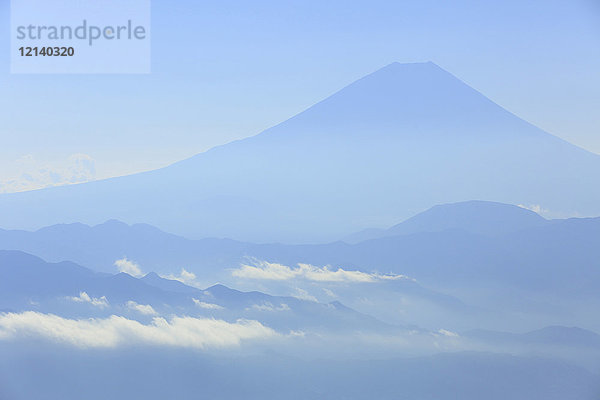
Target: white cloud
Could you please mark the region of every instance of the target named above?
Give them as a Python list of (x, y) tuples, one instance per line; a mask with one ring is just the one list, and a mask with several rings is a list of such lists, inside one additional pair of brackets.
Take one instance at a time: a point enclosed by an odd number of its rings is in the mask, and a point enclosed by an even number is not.
[(196, 280), (197, 276), (192, 272), (190, 272), (182, 268), (180, 274), (178, 275), (171, 274), (167, 275), (161, 275), (161, 277), (167, 279), (171, 280), (175, 280), (190, 286), (196, 287), (200, 287), (199, 283)]
[(78, 153), (70, 156), (69, 159), (69, 164), (67, 177), (68, 179), (68, 183), (77, 183), (89, 181), (95, 179), (96, 173), (95, 160), (87, 154)]
[(19, 175), (0, 181), (0, 193), (6, 193), (33, 190), (48, 187), (79, 183), (91, 181), (96, 179), (96, 171), (95, 160), (87, 154), (76, 153), (70, 156), (65, 160), (61, 160), (50, 165), (39, 162), (33, 155), (29, 154), (23, 156), (15, 161), (16, 173)]
[(329, 289), (325, 288), (323, 288), (323, 290), (327, 296), (334, 298), (338, 297), (337, 296), (334, 292)]
[(130, 309), (134, 311), (136, 311), (144, 315), (153, 315), (151, 316), (158, 315), (158, 314), (153, 308), (152, 306), (139, 304), (133, 301), (128, 301), (126, 305)]
[(216, 304), (215, 304), (203, 302), (197, 299), (193, 298), (192, 299), (195, 305), (201, 308), (211, 310), (221, 310), (225, 308), (221, 306)]
[(119, 272), (126, 273), (134, 277), (142, 277), (143, 273), (141, 269), (138, 264), (133, 261), (129, 260), (125, 257), (115, 261), (114, 265), (118, 268)]
[(278, 311), (290, 311), (290, 307), (286, 304), (282, 303), (278, 306), (274, 306), (273, 304), (269, 302), (265, 302), (265, 303), (258, 305), (260, 304), (255, 304), (245, 310), (250, 311), (272, 312)]
[(242, 341), (266, 339), (280, 336), (276, 332), (257, 321), (247, 320), (239, 320), (234, 323), (212, 319), (201, 319), (189, 317), (173, 317), (169, 320), (158, 317), (153, 318), (152, 322), (146, 325), (137, 321), (114, 315), (105, 319), (91, 319), (79, 320), (67, 319), (54, 315), (29, 311), (22, 313), (14, 313), (0, 314), (0, 340), (20, 339), (28, 337), (42, 338), (83, 348), (101, 348), (114, 347), (140, 343), (150, 345), (196, 348), (223, 347), (239, 346)]
[(437, 331), (439, 332), (438, 333), (442, 335), (448, 337), (457, 338), (460, 336), (456, 333), (445, 329), (441, 329)]
[(264, 261), (255, 261), (252, 265), (242, 264), (240, 268), (232, 271), (232, 275), (239, 278), (263, 280), (274, 280), (279, 281), (297, 279), (303, 279), (311, 281), (324, 282), (339, 282), (356, 283), (367, 282), (371, 283), (380, 281), (404, 279), (410, 279), (403, 275), (370, 273), (366, 273), (361, 271), (339, 269), (333, 270), (326, 266), (321, 268), (308, 264), (299, 263), (296, 268), (276, 263), (271, 263)]
[(255, 261), (253, 265), (242, 264), (240, 268), (232, 271), (232, 275), (239, 278), (266, 280), (290, 280), (299, 277), (302, 273), (299, 269), (295, 270), (291, 268), (281, 264), (265, 262), (266, 261)]
[(295, 290), (295, 294), (291, 295), (294, 297), (299, 299), (304, 300), (315, 302), (318, 302), (317, 298), (311, 295), (305, 290), (301, 288), (296, 288)]
[(517, 206), (534, 212), (543, 216), (544, 215), (549, 213), (550, 212), (548, 209), (544, 209), (541, 205), (537, 204), (527, 205), (520, 204)]
[(80, 292), (80, 295), (77, 297), (67, 297), (67, 299), (76, 302), (93, 304), (91, 305), (101, 308), (105, 308), (109, 306), (108, 299), (104, 296), (103, 296), (99, 298), (92, 298), (85, 292)]

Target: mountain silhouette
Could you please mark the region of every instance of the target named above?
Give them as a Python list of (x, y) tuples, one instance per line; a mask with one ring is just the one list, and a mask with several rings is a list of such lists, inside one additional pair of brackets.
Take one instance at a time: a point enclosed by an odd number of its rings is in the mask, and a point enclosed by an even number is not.
[(383, 237), (424, 232), (438, 232), (446, 230), (455, 229), (477, 234), (490, 235), (500, 235), (529, 228), (541, 226), (552, 223), (536, 213), (522, 207), (501, 203), (485, 201), (468, 201), (449, 204), (437, 205), (388, 229), (378, 229), (370, 228), (345, 237), (344, 241), (351, 243), (356, 243), (367, 240)]
[(437, 204), (479, 199), (515, 204), (536, 204), (557, 214), (600, 215), (600, 156), (583, 150), (537, 128), (504, 109), (433, 63), (398, 64), (393, 63), (359, 80), (295, 116), (253, 137), (223, 145), (159, 170), (95, 182), (0, 196), (0, 226), (13, 229), (32, 229), (56, 223), (81, 222), (93, 225), (114, 217), (129, 223), (144, 222), (187, 237), (221, 237), (260, 242), (276, 241), (303, 242), (332, 240), (372, 226), (386, 226)]
[[(126, 305), (130, 301), (151, 306), (160, 313), (170, 314), (175, 311), (185, 314), (206, 317), (216, 317), (235, 320), (241, 317), (260, 320), (275, 328), (298, 329), (302, 327), (314, 327), (325, 330), (352, 329), (360, 328), (385, 330), (395, 328), (368, 315), (362, 314), (337, 302), (327, 304), (286, 296), (272, 296), (258, 291), (246, 292), (231, 289), (223, 285), (214, 285), (204, 290), (184, 285), (180, 282), (163, 278), (152, 272), (140, 279), (125, 273), (113, 275), (95, 272), (72, 262), (49, 263), (35, 256), (20, 251), (0, 250), (0, 304), (15, 312), (29, 310), (52, 313), (68, 317), (84, 315), (109, 316), (116, 312), (131, 314)], [(93, 305), (92, 300), (100, 300), (100, 304)], [(205, 307), (197, 306), (197, 301)], [(133, 313), (132, 317), (140, 317)]]

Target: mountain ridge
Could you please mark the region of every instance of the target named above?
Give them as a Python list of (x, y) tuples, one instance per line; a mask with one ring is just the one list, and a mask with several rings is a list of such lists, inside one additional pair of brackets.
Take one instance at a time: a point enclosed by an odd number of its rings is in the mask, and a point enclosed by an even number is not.
[[(24, 252), (0, 250), (0, 300), (7, 309), (19, 312), (32, 310), (71, 317), (83, 315), (108, 317), (117, 313), (136, 315), (130, 308), (130, 304), (150, 306), (151, 315), (179, 313), (213, 318), (216, 314), (221, 318), (234, 320), (244, 317), (248, 319), (259, 319), (274, 327), (291, 327), (295, 329), (304, 326), (326, 329), (356, 328), (375, 329), (402, 329), (345, 306), (334, 307), (330, 305), (288, 296), (274, 296), (257, 291), (247, 292), (236, 290), (220, 284), (213, 285), (203, 290), (181, 284), (177, 290), (170, 290), (174, 281), (150, 274), (140, 279), (123, 272), (113, 275), (98, 273), (71, 262), (49, 263), (38, 257)], [(264, 313), (260, 306), (269, 308), (280, 307), (285, 313)], [(181, 290), (181, 285), (186, 286), (186, 290)], [(149, 276), (152, 280), (145, 279)]]

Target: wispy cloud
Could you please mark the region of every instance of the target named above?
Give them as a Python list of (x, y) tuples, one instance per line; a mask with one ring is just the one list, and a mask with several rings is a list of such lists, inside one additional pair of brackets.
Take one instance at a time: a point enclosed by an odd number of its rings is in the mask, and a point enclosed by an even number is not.
[(221, 306), (216, 304), (208, 303), (204, 302), (194, 298), (192, 298), (193, 301), (195, 305), (201, 308), (211, 310), (221, 310), (225, 308)]
[(86, 292), (80, 292), (79, 296), (75, 297), (67, 297), (68, 300), (75, 302), (84, 303), (88, 303), (100, 308), (105, 308), (109, 306), (108, 299), (104, 296), (97, 298), (93, 298), (89, 296)]
[(140, 313), (144, 315), (149, 315), (153, 316), (158, 314), (154, 309), (152, 306), (139, 304), (133, 301), (128, 301), (126, 305), (129, 309)]
[(234, 323), (212, 319), (203, 319), (188, 317), (173, 317), (169, 320), (155, 316), (150, 324), (145, 324), (119, 316), (114, 316), (104, 319), (88, 319), (82, 320), (66, 319), (59, 316), (28, 311), (23, 313), (14, 313), (0, 314), (0, 340), (20, 339), (29, 337), (40, 338), (84, 348), (107, 348), (140, 343), (150, 345), (197, 348), (202, 349), (206, 348), (239, 346), (242, 341), (272, 338), (281, 335), (257, 321), (247, 320), (239, 320)]
[(345, 270), (341, 268), (332, 269), (328, 266), (318, 267), (308, 264), (299, 263), (296, 267), (290, 267), (285, 265), (263, 261), (256, 261), (251, 264), (242, 264), (240, 268), (232, 271), (232, 275), (238, 278), (262, 280), (271, 280), (280, 281), (296, 279), (302, 279), (311, 281), (324, 282), (371, 283), (381, 281), (405, 279), (411, 279), (403, 275), (387, 274), (369, 273), (353, 270)]
[(295, 293), (292, 294), (292, 296), (299, 299), (304, 300), (315, 302), (318, 302), (317, 298), (309, 293), (309, 292), (301, 288), (295, 288)]
[(197, 281), (197, 276), (192, 272), (190, 272), (182, 268), (179, 275), (170, 274), (166, 275), (161, 275), (161, 277), (167, 279), (171, 280), (175, 280), (190, 286), (196, 287), (200, 287), (200, 285)]
[(20, 175), (0, 181), (0, 193), (18, 192), (23, 191), (39, 189), (47, 187), (79, 183), (95, 180), (96, 176), (96, 169), (95, 160), (87, 154), (76, 153), (70, 156), (66, 159), (50, 165), (39, 162), (33, 155), (29, 154), (23, 156), (15, 161), (15, 165), (18, 169)]
[(526, 205), (520, 204), (517, 206), (534, 212), (543, 216), (546, 214), (550, 212), (549, 210), (542, 207), (542, 206), (538, 204)]
[(445, 329), (439, 329), (437, 333), (444, 336), (453, 338), (457, 338), (460, 336), (456, 333)]
[(289, 311), (290, 307), (286, 304), (282, 303), (278, 306), (276, 306), (269, 302), (264, 302), (266, 303), (259, 304), (255, 304), (250, 307), (246, 308), (246, 310), (251, 311), (271, 312), (280, 311)]
[(134, 277), (138, 278), (143, 276), (143, 273), (139, 265), (133, 261), (129, 260), (125, 257), (115, 261), (114, 265), (118, 268), (119, 272), (126, 273)]

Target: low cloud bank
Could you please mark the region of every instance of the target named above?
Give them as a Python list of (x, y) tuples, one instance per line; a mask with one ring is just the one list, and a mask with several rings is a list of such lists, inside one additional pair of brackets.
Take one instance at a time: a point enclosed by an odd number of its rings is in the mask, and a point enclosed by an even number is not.
[(237, 278), (263, 280), (285, 281), (286, 280), (301, 279), (318, 282), (335, 282), (358, 283), (370, 283), (393, 280), (408, 279), (412, 279), (402, 275), (388, 274), (369, 273), (353, 270), (345, 270), (341, 268), (334, 270), (327, 266), (322, 267), (318, 267), (308, 264), (299, 263), (296, 268), (276, 263), (271, 263), (264, 261), (256, 261), (251, 264), (242, 264), (240, 268), (232, 271), (232, 275)]
[(202, 349), (207, 348), (219, 348), (239, 346), (242, 341), (264, 339), (279, 336), (275, 331), (254, 320), (239, 320), (234, 323), (212, 319), (203, 319), (188, 317), (173, 317), (169, 320), (155, 316), (150, 324), (145, 325), (137, 321), (114, 315), (105, 319), (90, 319), (80, 320), (68, 319), (54, 315), (28, 311), (23, 313), (10, 313), (0, 314), (0, 340), (31, 338), (41, 338), (82, 348), (110, 348), (130, 344), (141, 344)]

